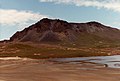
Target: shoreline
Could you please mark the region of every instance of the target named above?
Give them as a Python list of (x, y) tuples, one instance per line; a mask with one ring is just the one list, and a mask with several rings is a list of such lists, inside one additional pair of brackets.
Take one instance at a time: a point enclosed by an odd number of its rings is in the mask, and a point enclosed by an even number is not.
[(87, 80), (92, 81), (119, 81), (120, 79), (120, 69), (108, 68), (104, 67), (104, 65), (95, 64), (87, 63), (79, 64), (78, 62), (77, 64), (71, 63), (58, 63), (52, 62), (45, 60), (20, 60), (16, 61), (11, 61), (5, 63), (11, 64), (12, 65), (1, 67), (0, 68), (0, 79), (4, 81), (36, 81), (89, 81)]

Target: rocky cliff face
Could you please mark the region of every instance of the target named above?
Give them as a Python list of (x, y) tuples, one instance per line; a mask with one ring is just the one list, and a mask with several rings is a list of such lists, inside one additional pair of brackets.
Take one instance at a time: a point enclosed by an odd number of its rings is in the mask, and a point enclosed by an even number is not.
[(19, 31), (14, 34), (10, 39), (10, 41), (23, 42), (29, 41), (34, 42), (79, 42), (79, 40), (87, 40), (87, 37), (89, 35), (91, 36), (89, 37), (88, 38), (92, 39), (88, 41), (93, 41), (92, 38), (96, 40), (102, 41), (103, 40), (112, 40), (112, 41), (116, 40), (120, 40), (120, 30), (103, 25), (97, 22), (80, 23), (69, 23), (65, 21), (57, 19), (54, 20), (45, 18), (32, 25), (27, 28), (26, 27), (23, 31)]

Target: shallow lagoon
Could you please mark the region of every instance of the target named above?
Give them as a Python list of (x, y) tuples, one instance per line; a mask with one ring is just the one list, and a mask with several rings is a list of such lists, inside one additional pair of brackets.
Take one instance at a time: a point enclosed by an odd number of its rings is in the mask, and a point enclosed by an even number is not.
[(76, 63), (94, 63), (103, 64), (106, 66), (104, 67), (115, 68), (120, 68), (120, 55), (116, 55), (112, 56), (103, 56), (89, 57), (84, 57), (70, 58), (59, 58), (52, 60), (58, 62), (62, 62), (65, 63), (63, 62)]
[(120, 61), (120, 56), (118, 55), (116, 56), (110, 56), (94, 57), (90, 57), (72, 58), (67, 58), (49, 59), (47, 60), (23, 58), (15, 57), (0, 58), (0, 81), (89, 81), (87, 80), (92, 81), (119, 81), (120, 79), (120, 65), (119, 67)]

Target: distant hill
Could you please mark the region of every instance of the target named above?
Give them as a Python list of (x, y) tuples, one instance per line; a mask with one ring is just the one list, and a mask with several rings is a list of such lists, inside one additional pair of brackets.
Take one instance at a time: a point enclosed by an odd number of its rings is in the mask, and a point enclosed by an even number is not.
[(29, 42), (27, 41), (38, 43), (43, 43), (41, 42), (50, 43), (58, 43), (67, 45), (72, 44), (79, 46), (77, 45), (91, 45), (100, 44), (113, 43), (120, 42), (120, 30), (118, 29), (107, 26), (104, 25), (98, 22), (92, 21), (94, 22), (80, 23), (69, 23), (69, 22), (57, 19), (51, 19), (45, 18), (32, 25), (27, 28), (26, 27), (23, 31), (19, 31), (14, 34), (10, 39), (11, 42)]
[(45, 18), (28, 27), (21, 31), (16, 32), (9, 40), (0, 41), (0, 57), (23, 57), (39, 59), (42, 58), (56, 58), (75, 57), (96, 56), (113, 55), (119, 55), (120, 53), (120, 30), (118, 29), (107, 26), (104, 25), (98, 22), (92, 21), (94, 22), (80, 23), (69, 23), (69, 22), (57, 19), (49, 19)]

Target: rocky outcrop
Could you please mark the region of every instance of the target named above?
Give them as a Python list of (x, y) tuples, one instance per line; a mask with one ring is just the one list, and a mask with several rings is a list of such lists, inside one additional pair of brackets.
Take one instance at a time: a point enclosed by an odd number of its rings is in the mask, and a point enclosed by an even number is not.
[(66, 21), (61, 20), (57, 19), (52, 20), (52, 19), (45, 18), (32, 25), (27, 28), (26, 27), (23, 31), (19, 31), (14, 34), (10, 39), (10, 41), (23, 42), (29, 41), (36, 42), (52, 42), (69, 41), (71, 42), (78, 41), (79, 37), (83, 33), (87, 35), (90, 34), (104, 39), (115, 40), (120, 40), (120, 30), (103, 25), (101, 23), (95, 22), (79, 23), (69, 23)]

